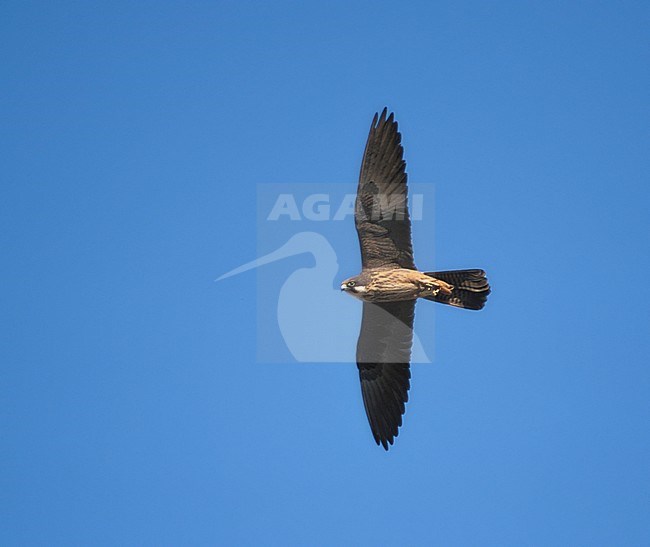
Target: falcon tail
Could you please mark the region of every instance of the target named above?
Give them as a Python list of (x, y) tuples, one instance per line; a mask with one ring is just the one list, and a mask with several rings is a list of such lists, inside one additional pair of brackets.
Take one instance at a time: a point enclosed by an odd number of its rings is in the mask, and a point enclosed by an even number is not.
[(470, 270), (462, 270), (438, 272), (423, 272), (428, 276), (444, 281), (454, 286), (453, 292), (449, 295), (440, 293), (438, 296), (425, 297), (425, 299), (465, 309), (478, 310), (482, 309), (491, 291), (485, 272), (479, 269), (472, 269)]

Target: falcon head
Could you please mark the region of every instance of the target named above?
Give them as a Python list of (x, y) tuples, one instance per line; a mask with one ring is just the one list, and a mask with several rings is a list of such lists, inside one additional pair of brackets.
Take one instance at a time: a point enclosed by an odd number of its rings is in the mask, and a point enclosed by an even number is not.
[(362, 297), (366, 291), (366, 280), (363, 276), (359, 275), (354, 277), (349, 278), (343, 281), (341, 285), (341, 290), (346, 292), (354, 296), (358, 297)]

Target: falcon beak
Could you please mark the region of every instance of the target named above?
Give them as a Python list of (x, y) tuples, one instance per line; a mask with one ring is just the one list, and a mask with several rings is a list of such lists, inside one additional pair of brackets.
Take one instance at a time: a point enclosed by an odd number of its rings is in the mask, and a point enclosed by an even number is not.
[(345, 291), (346, 290), (346, 286), (345, 284), (341, 284), (340, 289), (341, 291)]

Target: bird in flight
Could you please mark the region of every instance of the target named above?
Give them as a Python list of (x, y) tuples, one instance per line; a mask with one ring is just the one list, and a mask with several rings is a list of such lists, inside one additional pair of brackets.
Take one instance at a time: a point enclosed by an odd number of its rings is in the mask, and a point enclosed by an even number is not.
[(388, 117), (386, 107), (380, 115), (374, 114), (362, 162), (355, 206), (355, 223), (361, 250), (362, 272), (342, 282), (341, 290), (363, 301), (362, 323), (357, 345), (356, 359), (360, 377), (363, 402), (374, 440), (385, 449), (392, 445), (401, 425), (410, 386), (410, 363), (415, 305), (418, 298), (467, 309), (481, 310), (491, 290), (484, 271), (479, 269), (433, 272), (418, 272), (414, 262), (411, 235), (411, 224), (407, 204), (407, 178), (400, 133), (392, 112)]

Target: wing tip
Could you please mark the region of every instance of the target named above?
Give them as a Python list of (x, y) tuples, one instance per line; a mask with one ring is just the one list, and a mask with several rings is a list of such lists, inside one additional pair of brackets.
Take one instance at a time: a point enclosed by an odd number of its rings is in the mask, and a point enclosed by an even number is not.
[(395, 118), (395, 114), (393, 111), (389, 111), (388, 107), (384, 106), (380, 113), (376, 111), (373, 120), (373, 127), (379, 127), (385, 124), (389, 125), (392, 124), (396, 124)]
[(394, 441), (398, 434), (397, 431), (394, 435), (384, 436), (378, 436), (380, 435), (375, 436), (375, 440), (377, 445), (383, 447), (385, 451), (388, 451), (391, 446), (392, 448)]
[(388, 107), (384, 106), (380, 113), (376, 112), (373, 118), (373, 125), (378, 127), (384, 124), (391, 124), (395, 123), (395, 114), (393, 111), (389, 111)]

